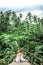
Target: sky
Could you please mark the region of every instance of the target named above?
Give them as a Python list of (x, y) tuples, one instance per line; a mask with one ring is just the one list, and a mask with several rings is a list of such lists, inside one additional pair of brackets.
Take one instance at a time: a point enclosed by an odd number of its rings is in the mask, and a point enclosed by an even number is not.
[(43, 5), (43, 0), (0, 0), (0, 9), (2, 7), (15, 8), (19, 8), (28, 7), (26, 6), (31, 7), (32, 7), (36, 5), (38, 6)]
[(19, 13), (22, 12), (24, 16), (25, 18), (25, 16), (29, 10), (33, 10), (30, 12), (33, 12), (31, 13), (41, 17), (43, 16), (43, 0), (0, 0), (0, 11), (5, 11), (11, 9), (9, 10), (14, 10), (14, 11)]

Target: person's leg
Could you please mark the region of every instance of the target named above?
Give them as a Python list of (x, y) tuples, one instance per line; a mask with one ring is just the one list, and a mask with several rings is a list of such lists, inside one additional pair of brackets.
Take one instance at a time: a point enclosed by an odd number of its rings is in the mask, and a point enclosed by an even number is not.
[(20, 61), (23, 62), (26, 60), (23, 58), (21, 58)]
[(20, 62), (20, 58), (16, 57), (15, 60), (16, 62)]

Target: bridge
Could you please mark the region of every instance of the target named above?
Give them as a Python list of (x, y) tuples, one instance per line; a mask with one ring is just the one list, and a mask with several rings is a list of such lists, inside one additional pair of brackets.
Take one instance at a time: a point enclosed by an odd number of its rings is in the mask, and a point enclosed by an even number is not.
[[(9, 64), (6, 65), (42, 65), (43, 65), (43, 60), (33, 54), (34, 53), (27, 52), (28, 54), (28, 56), (26, 56), (26, 53), (24, 57), (29, 61), (26, 62), (13, 62)], [(35, 62), (35, 60), (36, 58), (39, 63), (37, 64), (37, 62)], [(3, 54), (0, 54), (1, 57)], [(1, 59), (0, 61), (1, 63)]]
[(10, 65), (32, 65), (28, 62), (11, 62), (13, 63), (9, 64)]
[[(29, 61), (25, 62), (13, 62), (10, 64), (8, 65), (15, 65), (13, 64), (17, 65), (43, 65), (43, 60), (36, 56), (32, 53), (28, 52), (29, 56), (30, 54), (30, 59), (28, 56), (27, 58), (25, 54), (25, 58)], [(37, 61), (36, 63), (34, 59), (37, 59), (39, 62), (39, 64), (37, 64)]]

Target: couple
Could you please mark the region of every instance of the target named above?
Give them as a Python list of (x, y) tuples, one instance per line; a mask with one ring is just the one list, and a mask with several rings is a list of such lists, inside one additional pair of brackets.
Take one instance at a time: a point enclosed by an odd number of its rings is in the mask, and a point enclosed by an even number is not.
[(19, 50), (15, 59), (16, 62), (24, 62), (25, 60), (23, 56), (24, 51), (22, 50), (23, 49)]

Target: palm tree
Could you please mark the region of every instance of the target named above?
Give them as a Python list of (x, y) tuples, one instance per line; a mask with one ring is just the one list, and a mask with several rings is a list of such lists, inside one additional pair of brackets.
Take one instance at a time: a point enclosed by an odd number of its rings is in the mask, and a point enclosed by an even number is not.
[(37, 17), (38, 16), (34, 15), (34, 23), (37, 23)]
[(19, 16), (21, 19), (23, 15), (22, 14), (21, 12), (19, 15)]
[(38, 18), (39, 26), (41, 31), (43, 31), (43, 17), (42, 19)]
[(29, 30), (31, 30), (32, 22), (32, 16), (30, 12), (27, 14), (27, 16), (29, 24)]
[(41, 20), (42, 26), (43, 24), (43, 16)]

